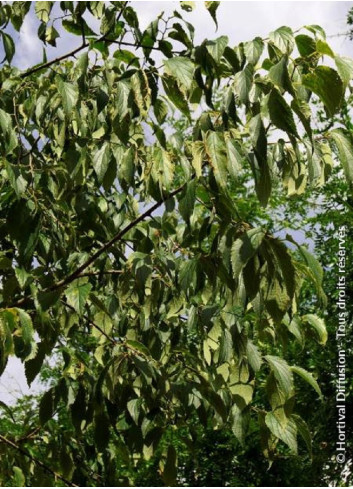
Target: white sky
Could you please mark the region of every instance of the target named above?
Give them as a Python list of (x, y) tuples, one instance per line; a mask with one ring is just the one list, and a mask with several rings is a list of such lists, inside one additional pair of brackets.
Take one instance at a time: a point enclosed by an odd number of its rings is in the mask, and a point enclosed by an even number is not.
[[(195, 11), (191, 13), (185, 13), (185, 19), (195, 26), (195, 39), (197, 43), (202, 42), (204, 38), (215, 38), (221, 35), (228, 35), (231, 45), (235, 45), (241, 41), (247, 41), (257, 36), (266, 37), (270, 31), (284, 25), (297, 29), (302, 25), (317, 24), (324, 28), (328, 36), (344, 33), (348, 30), (346, 23), (347, 11), (353, 6), (353, 2), (321, 1), (312, 2), (308, 1), (266, 1), (262, 2), (254, 1), (223, 1), (217, 11), (218, 29), (216, 33), (214, 23), (202, 2), (197, 2)], [(32, 14), (27, 16), (19, 35), (15, 33), (16, 51), (15, 64), (23, 69), (42, 61), (42, 45), (37, 39), (38, 20)], [(8, 366), (0, 380), (0, 400), (9, 403), (13, 402), (18, 395), (26, 394), (38, 389), (38, 384), (34, 382), (30, 390), (27, 385), (22, 364), (18, 359), (10, 359)], [(177, 8), (179, 2), (151, 1), (136, 1), (131, 4), (137, 10), (142, 28), (147, 26), (162, 11), (171, 12)], [(343, 36), (330, 38), (329, 42), (334, 51), (345, 56), (353, 56), (353, 42)], [(69, 40), (58, 40), (58, 48), (48, 48), (47, 55), (49, 60), (75, 48), (71, 35)], [(81, 43), (77, 37), (77, 46)]]

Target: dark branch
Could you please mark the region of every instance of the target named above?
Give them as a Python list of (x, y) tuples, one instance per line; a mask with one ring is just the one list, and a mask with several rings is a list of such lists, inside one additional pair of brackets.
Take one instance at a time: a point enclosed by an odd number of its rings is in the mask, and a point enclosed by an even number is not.
[(56, 478), (64, 482), (67, 486), (74, 487), (80, 487), (68, 480), (64, 477), (57, 473), (49, 467), (44, 463), (32, 455), (24, 449), (12, 441), (7, 439), (2, 435), (0, 435), (0, 442), (6, 444), (16, 450), (23, 455), (28, 458), (48, 473), (52, 475)]

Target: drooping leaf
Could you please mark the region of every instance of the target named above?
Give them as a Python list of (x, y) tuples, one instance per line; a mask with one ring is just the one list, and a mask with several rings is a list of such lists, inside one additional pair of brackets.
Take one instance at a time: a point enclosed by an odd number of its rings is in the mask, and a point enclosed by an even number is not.
[(196, 196), (195, 195), (196, 185), (196, 181), (192, 180), (191, 182), (188, 182), (183, 193), (180, 197), (179, 204), (179, 210), (181, 215), (185, 221), (189, 223), (191, 215), (193, 214), (195, 203)]
[(327, 341), (328, 336), (325, 324), (323, 320), (316, 315), (314, 314), (307, 314), (301, 317), (302, 321), (302, 322), (307, 324), (312, 328), (314, 329), (317, 335), (319, 343), (324, 345)]
[(12, 63), (11, 62), (15, 53), (15, 44), (11, 36), (5, 32), (1, 32), (1, 35), (3, 40), (3, 44), (5, 52), (5, 56), (8, 63)]
[(97, 176), (99, 183), (103, 183), (102, 182), (108, 169), (111, 157), (111, 152), (109, 142), (104, 142), (101, 148), (97, 149), (93, 157), (93, 166)]
[(339, 56), (335, 56), (335, 62), (338, 73), (345, 86), (347, 86), (352, 78), (353, 78), (353, 61), (351, 58)]
[(226, 187), (227, 183), (227, 156), (225, 144), (224, 140), (219, 132), (209, 131), (206, 138), (205, 144), (206, 152), (209, 157), (211, 166), (214, 173), (215, 178), (220, 187)]
[(297, 137), (298, 135), (294, 120), (292, 111), (290, 107), (285, 100), (276, 89), (273, 89), (270, 94), (268, 102), (268, 107), (271, 121), (277, 128), (282, 130)]
[(216, 14), (216, 12), (220, 4), (220, 1), (205, 1), (205, 5), (207, 9), (215, 23), (215, 24), (218, 29), (218, 24)]
[(288, 69), (288, 60), (287, 56), (283, 56), (278, 63), (271, 67), (269, 71), (269, 77), (272, 82), (280, 88), (285, 90), (292, 94), (294, 93), (292, 83), (289, 76)]
[(241, 271), (247, 263), (252, 256), (254, 256), (260, 246), (265, 235), (264, 231), (259, 227), (255, 228), (247, 231), (239, 238), (233, 243), (231, 251), (231, 258), (234, 278), (238, 278)]
[(331, 134), (337, 147), (339, 153), (340, 161), (343, 167), (346, 178), (350, 185), (353, 186), (353, 143), (351, 134), (345, 132), (341, 129), (335, 129)]
[(285, 422), (279, 420), (275, 413), (269, 411), (265, 418), (266, 425), (270, 430), (273, 435), (285, 443), (289, 447), (291, 451), (295, 454), (297, 453), (297, 426), (294, 419), (291, 417), (285, 420)]
[(317, 95), (321, 100), (327, 109), (328, 112), (331, 117), (338, 111), (344, 94), (344, 88), (343, 83), (337, 72), (328, 66), (318, 66), (310, 73), (302, 76), (302, 84)]
[(56, 79), (57, 87), (62, 99), (63, 105), (64, 110), (67, 116), (70, 116), (74, 107), (76, 106), (78, 100), (79, 94), (77, 86), (72, 83), (64, 82), (62, 78), (58, 76)]
[(291, 366), (291, 370), (298, 375), (302, 377), (305, 381), (311, 385), (318, 394), (321, 398), (322, 394), (319, 386), (317, 382), (311, 373), (304, 369), (300, 367), (296, 366)]
[(234, 77), (234, 83), (233, 85), (235, 93), (239, 98), (242, 103), (248, 102), (249, 98), (249, 93), (252, 85), (253, 75), (253, 69), (252, 65), (247, 65), (244, 70), (237, 73)]
[(55, 410), (54, 390), (55, 389), (51, 388), (43, 395), (40, 401), (39, 412), (39, 416), (40, 422), (42, 426), (53, 417)]
[(310, 432), (308, 427), (306, 423), (299, 415), (293, 413), (292, 418), (296, 424), (298, 432), (301, 436), (303, 439), (307, 447), (310, 456), (312, 459), (312, 441)]
[(260, 369), (262, 362), (262, 358), (258, 348), (251, 340), (248, 340), (247, 345), (247, 357), (250, 365), (254, 371), (255, 372), (256, 372)]
[(266, 355), (264, 358), (269, 364), (280, 387), (284, 394), (288, 396), (292, 393), (293, 387), (293, 376), (289, 366), (285, 360), (279, 357), (271, 355)]

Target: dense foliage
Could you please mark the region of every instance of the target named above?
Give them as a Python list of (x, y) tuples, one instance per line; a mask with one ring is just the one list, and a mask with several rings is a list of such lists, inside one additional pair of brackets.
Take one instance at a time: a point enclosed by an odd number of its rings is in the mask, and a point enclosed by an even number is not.
[[(303, 227), (302, 217), (310, 207), (309, 193), (326, 182), (333, 169), (333, 177), (324, 189), (339, 193), (343, 204), (353, 182), (353, 148), (347, 108), (353, 61), (333, 53), (320, 26), (308, 26), (297, 32), (282, 26), (265, 39), (257, 38), (232, 48), (224, 35), (195, 46), (193, 26), (185, 20), (193, 2), (183, 2), (170, 18), (162, 14), (142, 32), (137, 14), (128, 2), (33, 2), (1, 3), (0, 26), (5, 58), (0, 71), (1, 178), (0, 183), (0, 367), (3, 372), (10, 354), (22, 358), (29, 384), (40, 374), (49, 377), (48, 388), (37, 403), (35, 398), (22, 399), (14, 409), (1, 406), (6, 415), (0, 423), (1, 485), (111, 485), (156, 483), (205, 485), (211, 481), (220, 485), (264, 482), (255, 471), (272, 463), (275, 471), (267, 476), (271, 485), (285, 467), (290, 476), (313, 457), (310, 429), (322, 395), (317, 379), (327, 358), (323, 346), (328, 341), (324, 317), (333, 332), (334, 301), (326, 298), (323, 286), (323, 272), (318, 259), (287, 230)], [(12, 40), (33, 8), (39, 21), (38, 36), (43, 43), (43, 62), (24, 72), (12, 65), (16, 43)], [(45, 45), (55, 46), (61, 36), (71, 36), (77, 48), (48, 62)], [(220, 448), (218, 468), (207, 465), (216, 441)], [(321, 379), (324, 396), (333, 392), (332, 379)], [(216, 24), (217, 1), (205, 4)], [(327, 256), (327, 245), (317, 243), (323, 265)], [(49, 357), (56, 365), (49, 373), (45, 362)], [(316, 219), (325, 226), (326, 212)], [(326, 293), (334, 289), (332, 282), (325, 287)]]

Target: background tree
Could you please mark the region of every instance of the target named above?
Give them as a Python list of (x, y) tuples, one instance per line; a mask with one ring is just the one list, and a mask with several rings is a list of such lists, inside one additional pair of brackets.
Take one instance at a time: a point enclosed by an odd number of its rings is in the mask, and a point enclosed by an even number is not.
[[(183, 460), (183, 454), (197, 453), (202, 466), (201, 440), (224, 440), (226, 453), (246, 458), (249, 452), (238, 445), (252, 439), (280, 474), (283, 460), (301, 464), (295, 456), (305, 443), (311, 455), (310, 433), (307, 424), (305, 380), (316, 393), (315, 403), (319, 405), (320, 389), (315, 378), (317, 364), (303, 344), (326, 343), (327, 333), (323, 320), (327, 306), (321, 266), (308, 249), (283, 234), (283, 214), (293, 219), (293, 202), (299, 203), (306, 188), (323, 184), (334, 165), (332, 149), (336, 149), (350, 188), (352, 181), (352, 143), (350, 129), (336, 119), (352, 76), (352, 60), (336, 55), (327, 44), (324, 31), (316, 25), (295, 33), (286, 27), (232, 48), (225, 36), (194, 45), (194, 29), (177, 10), (170, 19), (161, 15), (141, 32), (137, 14), (127, 2), (35, 2), (34, 8), (41, 23), (38, 34), (43, 43), (54, 45), (63, 31), (80, 39), (78, 46), (67, 54), (44, 62), (23, 72), (10, 65), (15, 51), (10, 25), (19, 30), (32, 2), (16, 2), (0, 6), (1, 33), (6, 59), (0, 73), (1, 89), (0, 115), (2, 166), (0, 219), (1, 239), (1, 370), (12, 353), (23, 359), (30, 384), (42, 370), (45, 357), (57, 359), (58, 367), (38, 405), (28, 398), (21, 401), (1, 424), (2, 484), (124, 485), (160, 472), (164, 484), (185, 483), (191, 475), (201, 486), (209, 476), (204, 471), (201, 476)], [(325, 127), (317, 134), (310, 114), (318, 105), (325, 111)], [(234, 474), (214, 475), (214, 481), (226, 484)], [(215, 22), (218, 2), (205, 2)], [(332, 58), (337, 69), (321, 64), (324, 55)], [(184, 11), (192, 8), (189, 1), (180, 3)], [(236, 476), (240, 482), (246, 476), (241, 471)], [(294, 200), (283, 199), (284, 190)], [(304, 392), (296, 397), (295, 388)]]

